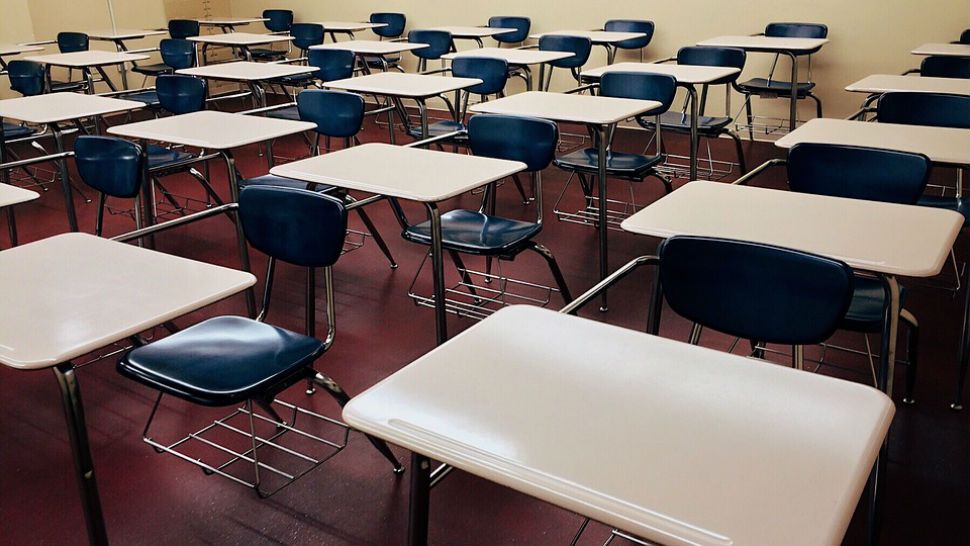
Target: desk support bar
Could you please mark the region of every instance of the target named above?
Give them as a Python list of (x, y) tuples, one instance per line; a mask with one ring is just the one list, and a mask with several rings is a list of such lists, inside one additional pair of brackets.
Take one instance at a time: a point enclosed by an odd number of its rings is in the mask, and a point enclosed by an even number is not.
[(599, 294), (627, 276), (628, 274), (642, 266), (647, 265), (659, 265), (659, 257), (647, 255), (635, 258), (579, 296), (567, 305), (560, 309), (559, 313), (576, 315), (578, 310), (596, 298)]
[(188, 215), (179, 217), (168, 221), (112, 237), (111, 240), (119, 242), (128, 242), (142, 238), (183, 225), (197, 221), (208, 217), (230, 212), (238, 209), (238, 203), (233, 202), (214, 207)]
[(738, 178), (736, 181), (732, 182), (732, 185), (746, 185), (750, 181), (761, 174), (768, 169), (775, 166), (780, 166), (787, 165), (787, 160), (775, 158), (769, 160), (755, 168), (746, 174)]

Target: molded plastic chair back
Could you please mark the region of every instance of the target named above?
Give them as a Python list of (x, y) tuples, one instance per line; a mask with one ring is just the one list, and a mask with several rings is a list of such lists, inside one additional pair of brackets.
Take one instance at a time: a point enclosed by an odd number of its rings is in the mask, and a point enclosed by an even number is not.
[(348, 50), (326, 49), (311, 49), (308, 54), (308, 64), (319, 69), (313, 74), (317, 78), (325, 82), (349, 78), (353, 76), (355, 56), (353, 52)]
[(381, 23), (386, 24), (386, 26), (372, 29), (374, 33), (385, 38), (395, 38), (399, 37), (403, 34), (406, 24), (406, 16), (401, 13), (380, 13), (372, 13), (369, 18), (370, 23)]
[(333, 137), (352, 137), (360, 131), (364, 116), (364, 100), (360, 95), (342, 91), (313, 89), (301, 91), (297, 97), (297, 105), (301, 120), (316, 123), (317, 127), (316, 131), (322, 135)]
[(675, 97), (677, 84), (676, 79), (672, 76), (664, 74), (654, 74), (635, 72), (618, 72), (605, 73), (600, 80), (600, 94), (607, 97), (611, 97), (658, 101), (663, 105), (649, 112), (649, 115), (661, 114), (669, 109)]
[(139, 193), (143, 177), (143, 158), (142, 149), (138, 144), (121, 138), (83, 135), (77, 138), (74, 145), (75, 159), (79, 175), (87, 185), (109, 196), (121, 198), (135, 198)]
[(877, 107), (877, 118), (879, 122), (913, 125), (925, 125), (943, 127), (970, 129), (970, 96), (930, 93), (908, 92), (884, 93), (880, 98)]
[(162, 62), (176, 70), (190, 68), (194, 66), (196, 61), (196, 51), (194, 43), (190, 41), (182, 39), (162, 39), (159, 46)]
[(69, 53), (83, 51), (89, 50), (89, 38), (87, 34), (78, 32), (58, 32), (56, 40), (60, 53)]
[(174, 114), (182, 114), (204, 110), (207, 91), (206, 81), (192, 76), (182, 75), (159, 75), (156, 81), (156, 91), (160, 106), (164, 109)]
[(962, 78), (970, 78), (970, 58), (964, 57), (934, 56), (928, 56), (922, 61), (920, 69), (920, 75), (927, 77)]
[(970, 29), (965, 29), (961, 34), (959, 39), (959, 43), (964, 44), (970, 44)]
[(301, 50), (308, 50), (311, 46), (323, 44), (324, 38), (324, 29), (322, 25), (310, 23), (294, 23), (290, 29), (290, 33), (293, 37), (293, 45)]
[(342, 252), (347, 223), (346, 210), (341, 200), (331, 196), (308, 190), (271, 186), (248, 186), (241, 190), (239, 196), (239, 216), (246, 239), (256, 249), (270, 256), (295, 265), (307, 267), (329, 267), (337, 261)]
[(768, 23), (765, 29), (765, 36), (772, 37), (811, 38), (822, 39), (827, 37), (828, 29), (826, 25), (814, 23), (778, 22)]
[(800, 345), (820, 343), (831, 336), (848, 310), (853, 291), (853, 271), (842, 262), (813, 254), (750, 242), (701, 237), (678, 237), (665, 240), (659, 247), (661, 288), (668, 304), (678, 314), (692, 321), (730, 335), (761, 342)]
[(184, 19), (174, 19), (169, 21), (168, 25), (168, 29), (171, 39), (184, 39), (201, 35), (200, 34), (200, 26), (198, 20)]
[[(677, 55), (677, 64), (682, 65), (727, 67), (736, 68), (743, 70), (746, 60), (746, 53), (743, 49), (733, 48), (694, 46), (680, 48)], [(711, 82), (713, 84), (729, 83), (738, 79), (740, 72), (736, 74)]]
[(540, 171), (548, 167), (555, 157), (559, 140), (558, 125), (550, 120), (497, 114), (477, 114), (470, 119), (468, 125), (469, 145), (473, 155), (522, 162), (527, 165), (526, 171), (533, 172)]
[(271, 32), (286, 32), (290, 30), (294, 20), (294, 15), (291, 10), (279, 9), (267, 9), (262, 12), (262, 17), (267, 19), (264, 23), (265, 27)]
[(539, 49), (545, 51), (558, 51), (571, 52), (575, 56), (568, 58), (554, 61), (548, 64), (556, 67), (563, 68), (577, 68), (583, 66), (588, 61), (592, 47), (592, 43), (588, 38), (575, 36), (557, 35), (545, 35), (539, 38)]
[(428, 59), (437, 59), (451, 51), (452, 43), (452, 36), (450, 32), (439, 30), (413, 30), (408, 33), (408, 42), (413, 43), (420, 43), (427, 44), (429, 47), (412, 50), (412, 53), (419, 58)]
[(926, 155), (890, 150), (864, 147), (811, 143), (798, 143), (788, 151), (787, 165), (789, 185), (792, 191), (848, 198), (907, 204), (915, 204), (924, 191), (931, 171), (931, 161)]
[(517, 31), (494, 35), (494, 38), (498, 41), (504, 43), (521, 43), (528, 37), (531, 27), (531, 21), (529, 17), (515, 16), (494, 16), (489, 18), (488, 23), (488, 27), (499, 28), (513, 28)]
[(30, 61), (20, 60), (13, 60), (8, 63), (8, 74), (11, 89), (25, 96), (31, 96), (43, 94), (45, 86), (45, 69), (44, 65)]
[(503, 59), (480, 57), (458, 57), (452, 61), (452, 74), (457, 77), (482, 79), (483, 83), (467, 88), (467, 92), (485, 95), (497, 94), (504, 91), (508, 78), (508, 63)]
[(619, 32), (632, 32), (645, 34), (645, 37), (631, 39), (618, 42), (615, 44), (617, 48), (624, 49), (640, 49), (647, 46), (652, 39), (655, 29), (655, 25), (653, 21), (645, 20), (632, 20), (617, 19), (607, 21), (604, 27), (604, 31)]

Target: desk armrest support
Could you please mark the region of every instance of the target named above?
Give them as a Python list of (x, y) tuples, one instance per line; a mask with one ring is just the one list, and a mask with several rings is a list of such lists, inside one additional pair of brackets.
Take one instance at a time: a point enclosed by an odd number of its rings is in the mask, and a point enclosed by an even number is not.
[(115, 236), (111, 240), (119, 242), (128, 242), (148, 236), (160, 232), (216, 215), (233, 211), (238, 210), (238, 203), (228, 203), (214, 207), (195, 213), (133, 231)]
[(787, 165), (787, 161), (784, 159), (774, 158), (769, 160), (742, 176), (732, 183), (732, 185), (747, 185), (748, 182), (758, 176), (771, 167)]
[(570, 314), (575, 315), (579, 309), (595, 299), (604, 291), (625, 277), (633, 271), (644, 265), (659, 265), (659, 257), (647, 255), (639, 257), (632, 260), (579, 296), (567, 305), (558, 311), (563, 314)]

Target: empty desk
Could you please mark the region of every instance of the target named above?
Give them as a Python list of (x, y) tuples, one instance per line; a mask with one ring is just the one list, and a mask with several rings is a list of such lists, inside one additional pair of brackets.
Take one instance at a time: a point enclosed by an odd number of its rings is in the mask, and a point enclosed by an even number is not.
[(516, 32), (518, 30), (511, 28), (501, 28), (482, 26), (443, 26), (439, 27), (434, 27), (430, 30), (445, 31), (452, 35), (453, 40), (462, 39), (467, 39), (474, 40), (479, 48), (484, 47), (483, 39), (506, 33)]
[(324, 21), (313, 23), (323, 26), (325, 33), (329, 33), (333, 42), (337, 42), (335, 34), (344, 34), (353, 40), (355, 37), (355, 33), (360, 31), (386, 27), (387, 23), (358, 22), (340, 21)]
[(47, 78), (50, 79), (50, 70), (51, 66), (80, 69), (85, 77), (87, 94), (94, 94), (94, 83), (91, 72), (92, 67), (98, 72), (112, 91), (117, 91), (116, 87), (105, 72), (103, 67), (113, 65), (124, 65), (124, 63), (150, 59), (148, 55), (92, 50), (26, 57), (26, 60), (47, 65)]
[(4, 57), (7, 56), (13, 56), (28, 52), (42, 51), (44, 48), (40, 46), (23, 45), (6, 43), (0, 43), (0, 71), (6, 71), (7, 67)]
[(266, 94), (262, 84), (267, 81), (274, 80), (279, 78), (315, 72), (317, 68), (312, 66), (289, 64), (259, 63), (248, 61), (229, 62), (177, 70), (178, 74), (187, 75), (214, 80), (237, 82), (248, 86), (258, 101), (260, 107), (266, 107)]
[[(358, 58), (373, 57), (383, 60), (385, 56), (398, 54), (417, 49), (428, 48), (427, 44), (396, 41), (357, 40), (325, 44), (313, 46), (309, 49), (339, 49), (352, 51)], [(365, 73), (370, 73), (370, 69), (366, 60), (360, 64), (362, 69)]]
[(240, 18), (224, 17), (222, 18), (217, 18), (201, 20), (198, 21), (200, 26), (218, 27), (224, 33), (234, 33), (237, 26), (245, 26), (250, 24), (263, 22), (269, 19), (261, 17)]
[(210, 45), (222, 46), (240, 50), (247, 61), (252, 60), (250, 47), (280, 43), (286, 43), (292, 40), (292, 36), (284, 35), (259, 34), (231, 32), (229, 33), (197, 36), (193, 36), (186, 39), (202, 45), (201, 50), (197, 56), (198, 59), (205, 60), (205, 53)]
[(588, 38), (593, 45), (598, 45), (604, 47), (607, 53), (607, 64), (613, 64), (617, 49), (617, 43), (640, 38), (644, 38), (646, 34), (638, 32), (627, 32), (596, 30), (562, 30), (558, 31), (530, 35), (529, 38), (538, 40), (545, 35), (558, 35), (575, 36)]
[(15, 215), (13, 207), (14, 205), (34, 200), (39, 198), (39, 194), (33, 191), (21, 188), (0, 182), (0, 210), (6, 210), (8, 217), (8, 227), (11, 246), (16, 246), (18, 242)]
[(522, 75), (527, 87), (527, 92), (533, 89), (531, 65), (539, 65), (539, 82), (544, 81), (544, 70), (547, 63), (575, 56), (570, 52), (514, 48), (485, 47), (478, 49), (444, 54), (441, 59), (450, 60), (463, 57), (477, 57), (498, 58), (506, 61), (511, 69), (517, 69), (523, 71)]
[[(109, 41), (114, 44), (118, 52), (126, 52), (128, 49), (125, 44), (125, 40), (132, 40), (143, 39), (149, 36), (157, 36), (166, 35), (167, 31), (163, 30), (125, 29), (105, 29), (85, 32), (91, 40), (96, 40)], [(128, 89), (127, 70), (125, 66), (121, 64), (120, 69), (123, 89)]]
[(926, 43), (910, 51), (913, 55), (924, 56), (947, 56), (970, 57), (970, 44), (934, 43)]

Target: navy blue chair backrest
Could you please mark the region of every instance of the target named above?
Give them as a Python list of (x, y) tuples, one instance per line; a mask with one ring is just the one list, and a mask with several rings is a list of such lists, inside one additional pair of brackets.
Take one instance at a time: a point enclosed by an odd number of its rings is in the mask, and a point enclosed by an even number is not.
[(160, 106), (164, 109), (176, 115), (204, 110), (207, 91), (206, 81), (192, 76), (182, 75), (160, 75), (156, 80), (156, 93), (158, 97)]
[(443, 55), (451, 51), (452, 45), (452, 37), (450, 32), (439, 30), (413, 30), (408, 33), (408, 42), (413, 43), (420, 43), (427, 44), (429, 47), (412, 50), (412, 52), (415, 56), (426, 59), (438, 59)]
[(664, 74), (656, 74), (637, 72), (624, 72), (619, 71), (605, 73), (600, 80), (600, 92), (601, 96), (658, 101), (662, 105), (646, 114), (657, 115), (666, 112), (670, 107), (676, 94), (677, 83), (675, 77)]
[(549, 63), (553, 66), (561, 68), (577, 68), (583, 66), (588, 60), (591, 52), (592, 44), (588, 38), (584, 37), (561, 35), (542, 35), (539, 40), (539, 49), (545, 51), (558, 51), (571, 52), (575, 56), (555, 61)]
[(925, 189), (931, 169), (931, 161), (926, 155), (884, 149), (816, 143), (798, 143), (789, 150), (787, 160), (789, 186), (792, 191), (848, 198), (907, 204), (915, 204)]
[(248, 186), (239, 192), (239, 216), (246, 239), (256, 249), (270, 256), (291, 264), (308, 267), (327, 267), (333, 265), (341, 255), (346, 231), (346, 210), (341, 200), (331, 196), (303, 189), (268, 186)]
[(482, 79), (483, 83), (467, 88), (467, 92), (485, 95), (496, 94), (504, 90), (508, 79), (508, 63), (503, 59), (480, 57), (458, 57), (452, 61), (452, 74), (457, 77)]
[(494, 114), (477, 114), (470, 119), (468, 125), (469, 145), (473, 155), (522, 162), (527, 165), (526, 171), (533, 172), (540, 171), (548, 167), (555, 157), (559, 139), (558, 127), (556, 123), (543, 119)]
[(294, 23), (290, 29), (290, 33), (293, 38), (292, 44), (299, 49), (304, 50), (308, 50), (311, 46), (322, 44), (324, 40), (324, 29), (322, 25), (310, 23)]
[(730, 335), (761, 342), (800, 345), (820, 343), (832, 335), (847, 311), (853, 293), (853, 272), (846, 264), (828, 258), (799, 251), (749, 242), (701, 237), (672, 237), (659, 245), (660, 268), (659, 275), (663, 294), (671, 308), (677, 313), (691, 321)]
[(172, 39), (185, 39), (191, 37), (199, 36), (200, 32), (200, 26), (198, 20), (186, 19), (174, 19), (169, 21), (168, 26), (168, 30), (169, 34)]
[(970, 96), (930, 93), (908, 92), (885, 93), (880, 97), (877, 107), (877, 118), (879, 122), (970, 129)]
[(961, 34), (959, 39), (959, 43), (964, 44), (970, 44), (970, 29), (965, 29)]
[(401, 13), (388, 13), (381, 12), (377, 13), (372, 13), (369, 18), (370, 23), (382, 23), (387, 26), (375, 28), (372, 30), (379, 36), (387, 38), (395, 38), (399, 37), (403, 34), (406, 24), (406, 16)]
[(522, 42), (528, 37), (531, 27), (531, 21), (529, 17), (515, 16), (494, 16), (489, 18), (488, 23), (488, 27), (499, 28), (511, 28), (516, 29), (515, 32), (511, 32), (495, 35), (494, 37), (497, 41), (505, 43), (518, 43)]
[(162, 60), (166, 65), (176, 70), (190, 68), (195, 65), (196, 55), (196, 50), (193, 42), (183, 39), (162, 39), (159, 45), (160, 52)]
[(970, 78), (970, 58), (966, 57), (934, 56), (928, 56), (922, 61), (920, 69), (920, 75), (927, 77), (962, 78)]
[(83, 135), (76, 139), (74, 146), (76, 164), (79, 175), (87, 185), (109, 196), (121, 198), (135, 198), (139, 193), (144, 174), (142, 149), (138, 144), (121, 138)]
[(45, 86), (45, 66), (31, 61), (19, 60), (13, 60), (8, 63), (8, 74), (11, 89), (25, 96), (31, 96), (43, 94)]
[(267, 9), (262, 12), (262, 17), (267, 19), (264, 23), (265, 27), (271, 32), (284, 32), (289, 31), (293, 23), (294, 15), (291, 10), (281, 9)]
[[(736, 68), (743, 70), (746, 60), (746, 52), (742, 49), (734, 48), (697, 46), (690, 46), (679, 49), (677, 56), (677, 64), (683, 65), (726, 67)], [(734, 81), (741, 75), (739, 73), (711, 82), (713, 84), (728, 83)]]
[(821, 39), (827, 37), (828, 28), (825, 24), (809, 23), (783, 22), (774, 22), (768, 24), (765, 29), (765, 36), (774, 37), (809, 38), (814, 38)]
[(89, 50), (89, 38), (87, 34), (78, 32), (58, 32), (56, 40), (60, 53), (67, 53), (85, 51)]
[(604, 27), (604, 31), (619, 32), (627, 32), (642, 33), (646, 36), (621, 41), (616, 43), (616, 47), (623, 49), (639, 49), (647, 46), (650, 42), (654, 33), (655, 25), (653, 21), (645, 20), (636, 20), (616, 19), (607, 21)]
[(353, 52), (349, 50), (327, 49), (311, 49), (308, 54), (308, 64), (319, 69), (313, 74), (317, 78), (325, 82), (349, 78), (353, 76), (355, 56)]
[(300, 92), (297, 97), (298, 110), (301, 120), (316, 123), (318, 133), (325, 136), (336, 137), (352, 137), (360, 131), (363, 122), (364, 112), (364, 99), (359, 95), (347, 92), (330, 90), (309, 89)]

